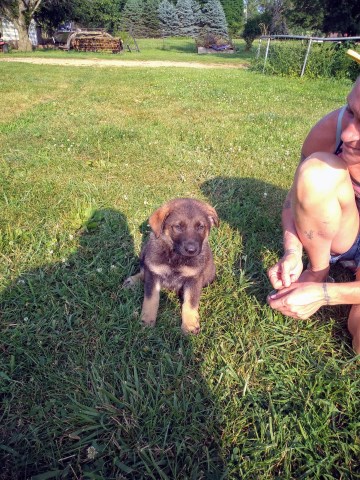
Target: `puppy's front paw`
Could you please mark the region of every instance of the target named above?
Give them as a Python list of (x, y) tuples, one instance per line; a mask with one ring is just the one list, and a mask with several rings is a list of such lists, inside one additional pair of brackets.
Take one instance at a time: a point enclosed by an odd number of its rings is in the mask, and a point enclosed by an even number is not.
[(182, 324), (181, 328), (183, 333), (186, 335), (190, 334), (197, 335), (200, 331), (200, 319), (199, 314), (197, 310), (188, 310), (185, 312), (183, 312), (182, 319)]
[(154, 327), (156, 323), (156, 318), (152, 318), (154, 317), (148, 312), (144, 311), (142, 311), (141, 316), (141, 320), (144, 326), (150, 327)]

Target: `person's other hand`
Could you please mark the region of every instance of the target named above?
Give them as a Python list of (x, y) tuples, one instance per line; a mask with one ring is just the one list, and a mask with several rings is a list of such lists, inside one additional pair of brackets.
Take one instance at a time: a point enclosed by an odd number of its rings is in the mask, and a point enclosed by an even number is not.
[(297, 319), (307, 319), (313, 314), (322, 306), (326, 304), (326, 298), (324, 290), (324, 283), (305, 282), (303, 283), (293, 283), (290, 287), (284, 288), (278, 292), (270, 293), (267, 298), (267, 302), (270, 306), (272, 308), (280, 312), (284, 315)]

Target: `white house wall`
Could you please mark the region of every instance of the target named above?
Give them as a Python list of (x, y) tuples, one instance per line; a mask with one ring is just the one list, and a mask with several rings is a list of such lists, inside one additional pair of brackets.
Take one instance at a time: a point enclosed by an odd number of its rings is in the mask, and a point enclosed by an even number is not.
[(0, 21), (0, 29), (2, 33), (2, 39), (5, 41), (18, 41), (19, 39), (19, 35), (17, 30), (12, 22), (4, 18), (3, 17)]
[(28, 32), (29, 38), (33, 46), (37, 46), (39, 42), (38, 43), (38, 39), (36, 25), (35, 21), (32, 19), (30, 23), (29, 30)]
[[(12, 22), (4, 18), (0, 18), (0, 30), (2, 34), (2, 40), (8, 42), (17, 42), (19, 39), (19, 35), (18, 31), (15, 26)], [(32, 19), (29, 28), (29, 38), (33, 46), (38, 46), (38, 39), (37, 35), (36, 24)]]

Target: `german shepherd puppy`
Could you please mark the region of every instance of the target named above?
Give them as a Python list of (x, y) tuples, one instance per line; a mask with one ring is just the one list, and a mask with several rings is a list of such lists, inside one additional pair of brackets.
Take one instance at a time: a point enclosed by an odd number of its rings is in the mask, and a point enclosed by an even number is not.
[(149, 223), (152, 230), (148, 242), (144, 245), (140, 257), (140, 273), (130, 277), (124, 282), (124, 286), (131, 286), (140, 279), (144, 281), (144, 297), (141, 316), (142, 322), (150, 327), (155, 325), (158, 309), (161, 288), (176, 291), (182, 300), (182, 331), (186, 334), (197, 334), (200, 330), (198, 307), (202, 288), (212, 282), (215, 277), (215, 267), (211, 250), (208, 241), (209, 232), (212, 226), (218, 226), (219, 220), (215, 209), (206, 203), (198, 200), (187, 198), (179, 198), (170, 201), (162, 206), (153, 213), (149, 219)]

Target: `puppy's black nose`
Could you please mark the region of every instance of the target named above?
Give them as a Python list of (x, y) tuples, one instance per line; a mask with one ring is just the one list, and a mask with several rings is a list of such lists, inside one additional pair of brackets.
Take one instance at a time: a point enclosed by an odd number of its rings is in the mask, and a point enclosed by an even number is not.
[(189, 254), (192, 255), (196, 253), (197, 253), (198, 249), (198, 244), (195, 242), (187, 242), (184, 246), (185, 251)]

